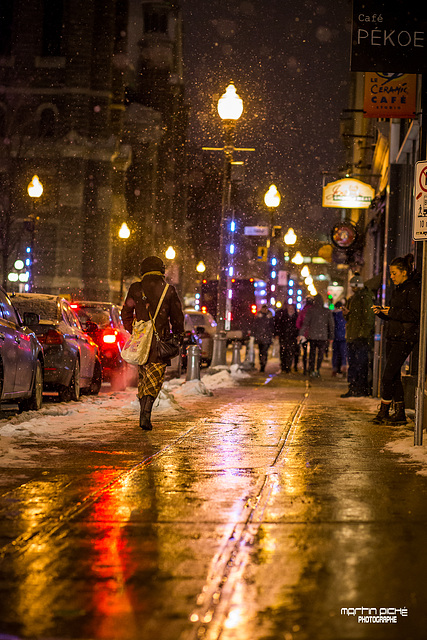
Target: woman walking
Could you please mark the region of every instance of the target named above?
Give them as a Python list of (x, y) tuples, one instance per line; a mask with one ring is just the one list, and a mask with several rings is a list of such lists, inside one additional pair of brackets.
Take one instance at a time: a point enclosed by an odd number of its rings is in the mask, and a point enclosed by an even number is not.
[[(162, 260), (154, 255), (143, 260), (141, 267), (141, 281), (134, 282), (129, 288), (121, 314), (125, 328), (132, 334), (133, 319), (146, 321), (150, 320), (150, 314), (154, 317), (157, 306), (166, 286), (168, 287), (156, 319), (155, 324), (160, 339), (166, 338), (172, 328), (173, 335), (181, 337), (184, 330), (184, 319), (181, 303), (174, 287), (166, 284), (164, 276), (165, 272), (165, 266)], [(144, 430), (152, 430), (151, 413), (154, 402), (160, 391), (163, 383), (166, 366), (171, 363), (163, 361), (157, 354), (157, 341), (155, 335), (152, 341), (148, 358), (146, 364), (138, 366), (138, 396), (140, 404), (140, 427)]]
[[(395, 286), (390, 301), (390, 307), (373, 306), (374, 313), (386, 322), (386, 360), (381, 382), (381, 407), (373, 422), (377, 424), (385, 423), (385, 422), (398, 425), (406, 423), (404, 400), (404, 392), (401, 377), (401, 368), (405, 361), (416, 345), (419, 335), (421, 287), (420, 276), (413, 268), (414, 258), (412, 254), (396, 258), (390, 262), (390, 278)], [(389, 414), (392, 401), (394, 401), (395, 411), (393, 415)]]

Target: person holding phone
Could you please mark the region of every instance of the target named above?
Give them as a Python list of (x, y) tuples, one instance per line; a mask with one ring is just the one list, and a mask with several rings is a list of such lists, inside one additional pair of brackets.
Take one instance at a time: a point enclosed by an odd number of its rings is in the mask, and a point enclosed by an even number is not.
[[(386, 359), (381, 382), (381, 404), (380, 409), (373, 422), (377, 424), (388, 423), (397, 425), (406, 424), (406, 418), (404, 400), (404, 392), (401, 377), (401, 368), (405, 361), (416, 345), (419, 337), (421, 289), (421, 277), (414, 269), (414, 257), (411, 253), (403, 257), (399, 257), (392, 260), (389, 267), (390, 273), (390, 278), (395, 286), (388, 308), (373, 304), (372, 309), (377, 316), (386, 322)], [(394, 415), (390, 416), (390, 410), (393, 400), (395, 409)]]

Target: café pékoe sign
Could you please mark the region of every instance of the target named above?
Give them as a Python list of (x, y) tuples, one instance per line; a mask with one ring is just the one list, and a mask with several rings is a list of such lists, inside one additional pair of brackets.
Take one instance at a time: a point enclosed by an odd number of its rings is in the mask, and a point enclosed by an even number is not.
[(353, 0), (352, 37), (350, 71), (396, 73), (409, 73), (414, 74), (427, 72), (427, 6), (425, 2), (418, 3), (402, 0), (391, 0), (387, 2), (379, 0)]

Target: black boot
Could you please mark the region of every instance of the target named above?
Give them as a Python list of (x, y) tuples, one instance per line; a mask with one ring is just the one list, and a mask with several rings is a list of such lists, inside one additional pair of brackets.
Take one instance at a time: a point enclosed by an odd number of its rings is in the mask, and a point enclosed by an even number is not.
[(407, 420), (406, 419), (404, 401), (394, 402), (394, 408), (395, 410), (393, 414), (389, 419), (389, 423), (395, 425), (399, 425), (406, 424)]
[(381, 401), (381, 404), (380, 409), (378, 413), (375, 417), (372, 422), (375, 424), (382, 424), (389, 421), (389, 413), (391, 405), (391, 402), (387, 402)]
[(141, 429), (146, 430), (152, 430), (151, 418), (151, 414), (152, 408), (155, 398), (152, 396), (147, 395), (139, 398), (140, 406), (140, 418), (139, 425)]

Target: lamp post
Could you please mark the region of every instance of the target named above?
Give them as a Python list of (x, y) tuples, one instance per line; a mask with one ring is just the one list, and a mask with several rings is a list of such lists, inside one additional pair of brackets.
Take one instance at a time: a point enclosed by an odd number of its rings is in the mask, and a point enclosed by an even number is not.
[(202, 287), (200, 278), (201, 278), (206, 269), (204, 262), (201, 259), (196, 266), (196, 271), (198, 275), (196, 283), (195, 300), (195, 309), (198, 310), (200, 309)]
[(241, 117), (243, 110), (243, 100), (238, 96), (234, 84), (230, 83), (225, 92), (218, 100), (217, 111), (223, 123), (225, 137), (225, 141), (223, 149), (224, 155), (222, 200), (220, 230), (220, 242), (217, 275), (218, 288), (217, 293), (217, 326), (212, 357), (211, 366), (226, 365), (226, 347), (225, 332), (227, 289), (229, 276), (226, 272), (225, 249), (225, 232), (226, 220), (231, 204), (231, 168), (233, 159), (234, 145), (234, 130), (237, 120)]
[(277, 274), (278, 270), (277, 265), (277, 256), (273, 256), (273, 248), (272, 243), (274, 231), (274, 214), (281, 201), (281, 196), (275, 184), (271, 184), (264, 196), (264, 202), (270, 213), (270, 236), (267, 244), (268, 256), (268, 275), (267, 279), (268, 287), (268, 304), (275, 305), (277, 295), (276, 290)]
[(118, 232), (118, 236), (121, 241), (120, 261), (121, 265), (120, 286), (120, 293), (119, 291), (120, 303), (123, 297), (124, 275), (124, 257), (125, 253), (126, 241), (130, 236), (130, 231), (128, 225), (124, 222), (123, 222)]
[(30, 249), (30, 260), (31, 262), (30, 267), (29, 290), (32, 290), (34, 286), (34, 268), (35, 260), (34, 256), (35, 244), (35, 234), (37, 218), (37, 214), (36, 209), (37, 203), (43, 192), (43, 186), (37, 175), (34, 175), (27, 188), (28, 194), (32, 200), (32, 212), (29, 216), (31, 224), (30, 228), (31, 232)]

